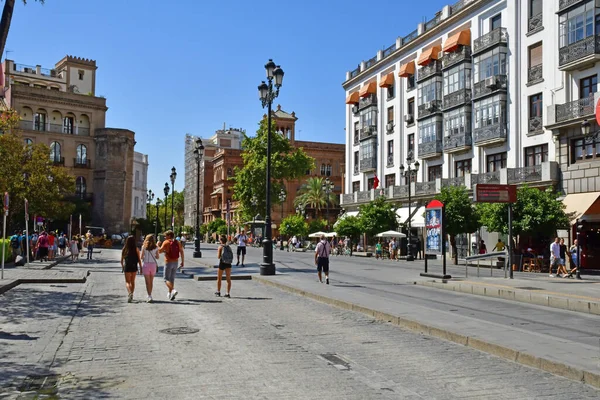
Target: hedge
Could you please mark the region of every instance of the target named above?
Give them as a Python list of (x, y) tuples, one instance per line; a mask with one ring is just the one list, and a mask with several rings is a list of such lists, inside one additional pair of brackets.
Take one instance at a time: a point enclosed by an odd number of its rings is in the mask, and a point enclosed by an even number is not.
[[(12, 254), (12, 252), (10, 246), (10, 239), (7, 238), (6, 240), (0, 239), (0, 246), (4, 245), (5, 249), (5, 262), (6, 262), (10, 261)], [(2, 247), (0, 247), (0, 258), (1, 260), (1, 255)]]

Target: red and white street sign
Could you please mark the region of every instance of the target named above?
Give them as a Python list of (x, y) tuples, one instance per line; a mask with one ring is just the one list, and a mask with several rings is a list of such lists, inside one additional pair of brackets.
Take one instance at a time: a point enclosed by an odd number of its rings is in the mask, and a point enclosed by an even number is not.
[(4, 211), (8, 211), (9, 209), (9, 196), (8, 192), (5, 192), (4, 197)]

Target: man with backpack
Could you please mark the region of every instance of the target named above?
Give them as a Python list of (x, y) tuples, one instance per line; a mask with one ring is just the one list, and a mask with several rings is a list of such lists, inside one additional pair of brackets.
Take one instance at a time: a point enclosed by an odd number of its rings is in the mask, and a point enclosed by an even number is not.
[(12, 258), (13, 262), (15, 260), (17, 256), (21, 255), (21, 237), (18, 230), (14, 230), (14, 235), (11, 236), (10, 241), (10, 246), (12, 253)]
[(317, 266), (318, 276), (319, 282), (323, 283), (322, 278), (322, 272), (325, 272), (326, 284), (329, 285), (329, 258), (331, 251), (331, 247), (329, 243), (326, 239), (325, 235), (321, 235), (320, 240), (316, 247), (315, 252), (315, 265)]
[(165, 253), (164, 281), (168, 289), (168, 300), (175, 300), (175, 298), (178, 293), (174, 287), (175, 276), (177, 271), (179, 258), (181, 257), (181, 262), (179, 268), (184, 268), (184, 252), (183, 248), (178, 241), (174, 239), (174, 231), (169, 230), (164, 233), (166, 238), (159, 249), (159, 253)]
[(215, 292), (216, 297), (221, 297), (221, 285), (223, 272), (224, 270), (226, 274), (227, 286), (227, 292), (224, 297), (230, 298), (231, 282), (231, 271), (233, 259), (234, 258), (233, 253), (228, 243), (225, 235), (220, 236), (220, 245), (217, 252), (217, 256), (220, 261), (219, 262), (217, 280), (217, 292)]

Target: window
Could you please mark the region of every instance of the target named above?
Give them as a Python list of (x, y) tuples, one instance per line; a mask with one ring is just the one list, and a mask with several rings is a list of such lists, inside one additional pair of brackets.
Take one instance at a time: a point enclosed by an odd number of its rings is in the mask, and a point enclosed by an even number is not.
[(415, 87), (415, 75), (409, 75), (407, 78), (407, 91), (413, 90)]
[(506, 168), (507, 154), (506, 152), (495, 154), (487, 155), (486, 159), (487, 163), (487, 172), (493, 172), (498, 171), (503, 168)]
[(414, 152), (414, 134), (409, 134), (407, 137), (407, 148), (408, 154), (413, 154)]
[(414, 97), (408, 100), (407, 109), (407, 116), (410, 116), (412, 120), (407, 121), (408, 123), (412, 123), (414, 122), (415, 114), (415, 109), (414, 104), (415, 102)]
[(361, 158), (362, 160), (375, 158), (376, 154), (376, 143), (378, 143), (374, 140), (369, 140), (362, 142), (360, 146)]
[(597, 90), (597, 75), (592, 75), (594, 76), (587, 77), (580, 80), (579, 94), (581, 99), (586, 98), (594, 94)]
[(84, 177), (80, 176), (76, 178), (76, 195), (82, 198), (85, 196), (86, 192), (86, 180)]
[(327, 164), (325, 170), (325, 175), (327, 176), (331, 176), (332, 172), (332, 168), (330, 164)]
[(458, 91), (464, 89), (471, 89), (471, 69), (469, 64), (461, 64), (454, 67), (444, 73), (444, 96)]
[(441, 179), (442, 177), (442, 167), (443, 166), (440, 165), (436, 166), (432, 166), (428, 167), (428, 182), (432, 182), (439, 178)]
[(74, 120), (73, 117), (64, 117), (63, 122), (63, 133), (72, 134), (74, 133), (74, 129), (73, 128), (74, 124)]
[[(589, 1), (559, 16), (559, 47), (562, 48), (580, 41), (595, 34), (599, 34), (598, 17), (594, 15), (599, 13), (595, 9), (594, 1)], [(597, 5), (600, 2), (596, 1)]]
[(495, 16), (490, 18), (490, 31), (500, 28), (502, 23), (501, 16), (501, 14), (499, 14)]
[(360, 182), (356, 181), (358, 182), (353, 182), (352, 185), (352, 191), (353, 193), (361, 191), (360, 190)]
[(395, 96), (395, 87), (393, 84), (387, 87), (387, 99), (389, 100), (394, 98)]
[(486, 78), (498, 75), (507, 75), (506, 52), (506, 47), (501, 46), (478, 56), (474, 57), (473, 61), (474, 69), (473, 74), (474, 78), (474, 82), (480, 82), (485, 80)]
[(34, 118), (34, 129), (38, 131), (46, 131), (46, 114), (44, 113), (35, 113)]
[(440, 78), (436, 78), (419, 85), (418, 92), (418, 105), (420, 105), (433, 101), (441, 99), (442, 86), (442, 82)]
[(444, 136), (448, 137), (454, 135), (469, 133), (471, 132), (471, 113), (464, 110), (464, 108), (460, 108), (444, 114), (444, 122), (445, 126), (444, 131)]
[(542, 14), (542, 0), (529, 0), (529, 18)]
[[(87, 149), (85, 145), (81, 144), (77, 146), (76, 151), (76, 164), (81, 165), (86, 165), (87, 163)], [(138, 180), (138, 176), (137, 175), (138, 171), (136, 171), (136, 180)]]
[(529, 68), (535, 67), (536, 66), (542, 64), (543, 60), (543, 46), (542, 42), (540, 42), (529, 47), (528, 51), (529, 63)]
[(387, 109), (387, 123), (392, 123), (393, 125), (394, 119), (394, 107), (392, 106)]
[(434, 118), (419, 122), (419, 144), (427, 143), (436, 141), (441, 140), (441, 134), (442, 122)]
[(377, 108), (375, 107), (368, 107), (365, 109), (361, 110), (360, 115), (360, 121), (363, 128), (369, 126), (377, 126)]
[(372, 178), (368, 178), (367, 183), (367, 190), (369, 190), (373, 189), (374, 183), (374, 177)]
[(388, 164), (393, 163), (394, 146), (394, 142), (393, 140), (389, 140), (387, 143), (387, 150), (388, 160)]
[(466, 173), (470, 173), (471, 171), (472, 160), (470, 159), (465, 160), (455, 161), (455, 177), (461, 177), (465, 176)]
[(583, 161), (588, 160), (600, 158), (600, 141), (596, 140), (584, 139), (577, 139), (572, 142), (573, 154), (573, 162)]
[(475, 111), (475, 129), (493, 125), (501, 123), (505, 125), (506, 119), (506, 101), (497, 95), (475, 103), (474, 107)]
[(385, 187), (390, 187), (395, 185), (395, 174), (389, 174), (385, 176)]
[(78, 70), (78, 74), (79, 80), (83, 80), (84, 79), (84, 75), (85, 71), (83, 70)]
[(28, 147), (32, 146), (33, 145), (33, 141), (31, 139), (27, 138), (25, 139), (24, 140), (25, 146)]
[(325, 176), (326, 171), (326, 167), (325, 164), (322, 164), (320, 170), (320, 174), (321, 176)]
[(50, 146), (50, 158), (51, 162), (58, 163), (61, 161), (61, 147), (60, 143), (56, 142), (52, 142)]
[(543, 162), (548, 161), (548, 144), (541, 145), (535, 146), (525, 148), (525, 166), (527, 167), (539, 165)]
[(134, 201), (134, 213), (138, 213), (137, 212), (139, 208), (139, 197), (137, 196), (135, 196)]
[(541, 118), (543, 114), (543, 100), (541, 92), (540, 94), (533, 95), (529, 97), (529, 118), (532, 119), (537, 117)]
[(359, 169), (359, 153), (360, 152), (356, 151), (354, 153), (354, 172), (357, 173), (358, 173)]
[(227, 177), (231, 177), (233, 175), (232, 170), (232, 168), (227, 168)]
[(358, 144), (359, 140), (359, 134), (360, 124), (358, 121), (354, 123), (354, 143), (355, 145)]

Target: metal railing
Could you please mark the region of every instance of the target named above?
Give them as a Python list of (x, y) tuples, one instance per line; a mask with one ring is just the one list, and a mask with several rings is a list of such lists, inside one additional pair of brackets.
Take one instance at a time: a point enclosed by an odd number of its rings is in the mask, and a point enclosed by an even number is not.
[[(479, 254), (465, 257), (465, 277), (468, 277), (468, 262), (477, 262), (477, 277), (481, 276), (480, 275), (480, 261), (490, 261), (490, 277), (493, 277), (493, 270), (497, 268), (501, 261), (503, 267), (504, 273), (504, 277), (507, 278), (509, 272), (507, 268), (508, 252), (503, 251), (501, 252), (492, 252), (483, 254)], [(496, 260), (496, 263), (493, 261)]]
[(394, 158), (393, 154), (389, 154), (391, 155), (388, 155), (387, 160), (386, 167), (393, 167), (394, 165)]
[(359, 107), (358, 105), (359, 110), (371, 106), (377, 106), (377, 97), (375, 94), (371, 94), (359, 100)]
[(536, 182), (542, 180), (542, 165), (536, 165), (532, 166), (517, 168), (508, 168), (507, 173), (507, 179), (509, 184), (512, 184), (528, 182)]
[(434, 156), (438, 155), (442, 153), (442, 139), (424, 143), (420, 143), (418, 146), (418, 153), (420, 158)]
[(590, 96), (570, 102), (563, 104), (555, 106), (555, 110), (556, 122), (563, 122), (582, 117), (587, 116), (594, 114), (594, 96), (590, 94)]
[(536, 30), (541, 29), (543, 26), (543, 13), (541, 13), (536, 15), (529, 18), (528, 27), (528, 32), (532, 32)]
[(543, 132), (543, 125), (542, 116), (534, 116), (529, 118), (528, 125), (528, 133), (533, 134), (539, 133)]
[(473, 45), (473, 53), (478, 53), (483, 51), (491, 47), (501, 44), (506, 44), (508, 41), (508, 33), (506, 28), (501, 27), (495, 29), (488, 33), (474, 40)]
[(365, 158), (360, 160), (360, 171), (362, 172), (374, 169), (378, 168), (377, 167), (377, 161), (376, 157), (371, 157), (373, 158)]
[(473, 98), (478, 98), (490, 94), (499, 90), (506, 90), (508, 85), (507, 75), (496, 75), (488, 78), (495, 78), (495, 82), (493, 86), (488, 86), (485, 79), (481, 81), (474, 84), (473, 87)]
[(500, 170), (479, 174), (471, 174), (471, 181), (472, 185), (477, 184), (501, 184)]
[(600, 35), (593, 35), (563, 47), (559, 49), (559, 67), (569, 63), (574, 62), (588, 56), (600, 53)]
[(468, 103), (470, 103), (471, 99), (471, 89), (464, 88), (456, 91), (452, 93), (448, 94), (443, 97), (443, 109), (447, 109)]
[(543, 64), (537, 64), (539, 65), (531, 66), (528, 70), (528, 83), (530, 84), (541, 81), (543, 78)]
[(450, 7), (450, 15), (456, 14), (457, 13), (466, 7), (470, 4), (476, 1), (477, 0), (461, 0), (456, 3)]
[(472, 137), (471, 132), (462, 132), (464, 133), (453, 134), (449, 136), (445, 136), (443, 140), (443, 151), (450, 152), (464, 149), (472, 146)]
[(483, 142), (491, 141), (495, 139), (502, 140), (506, 140), (507, 134), (506, 124), (502, 122), (493, 124), (474, 129), (473, 134), (473, 138), (475, 145), (480, 144)]
[(437, 191), (436, 184), (435, 180), (431, 182), (419, 182), (415, 183), (415, 195), (420, 195), (435, 194)]
[(441, 21), (441, 13), (439, 13), (430, 20), (424, 23), (424, 30), (425, 32), (429, 31), (439, 25)]
[(377, 58), (376, 56), (366, 61), (365, 65), (365, 69), (367, 69), (376, 64), (377, 62)]
[(442, 74), (442, 63), (438, 60), (432, 60), (428, 65), (424, 66), (418, 70), (417, 83), (418, 83), (433, 76), (440, 75)]
[(465, 62), (466, 61), (471, 62), (471, 48), (468, 46), (464, 46), (458, 51), (447, 53), (442, 57), (442, 68), (446, 69), (461, 62)]
[(352, 70), (350, 74), (350, 78), (354, 78), (355, 77), (360, 73), (360, 66), (354, 70)]
[(385, 58), (392, 54), (396, 49), (396, 45), (395, 43), (391, 46), (390, 46), (383, 51), (383, 58)]
[(437, 113), (441, 113), (442, 107), (442, 101), (440, 100), (435, 100), (428, 102), (418, 106), (418, 118), (421, 119)]
[(91, 168), (91, 161), (90, 159), (74, 158), (73, 160), (73, 164), (75, 168)]
[(577, 3), (580, 3), (584, 1), (585, 0), (559, 0), (559, 11), (561, 11)]
[(405, 45), (411, 42), (417, 38), (418, 36), (418, 29), (415, 29), (415, 30), (404, 37), (402, 39), (402, 45)]

